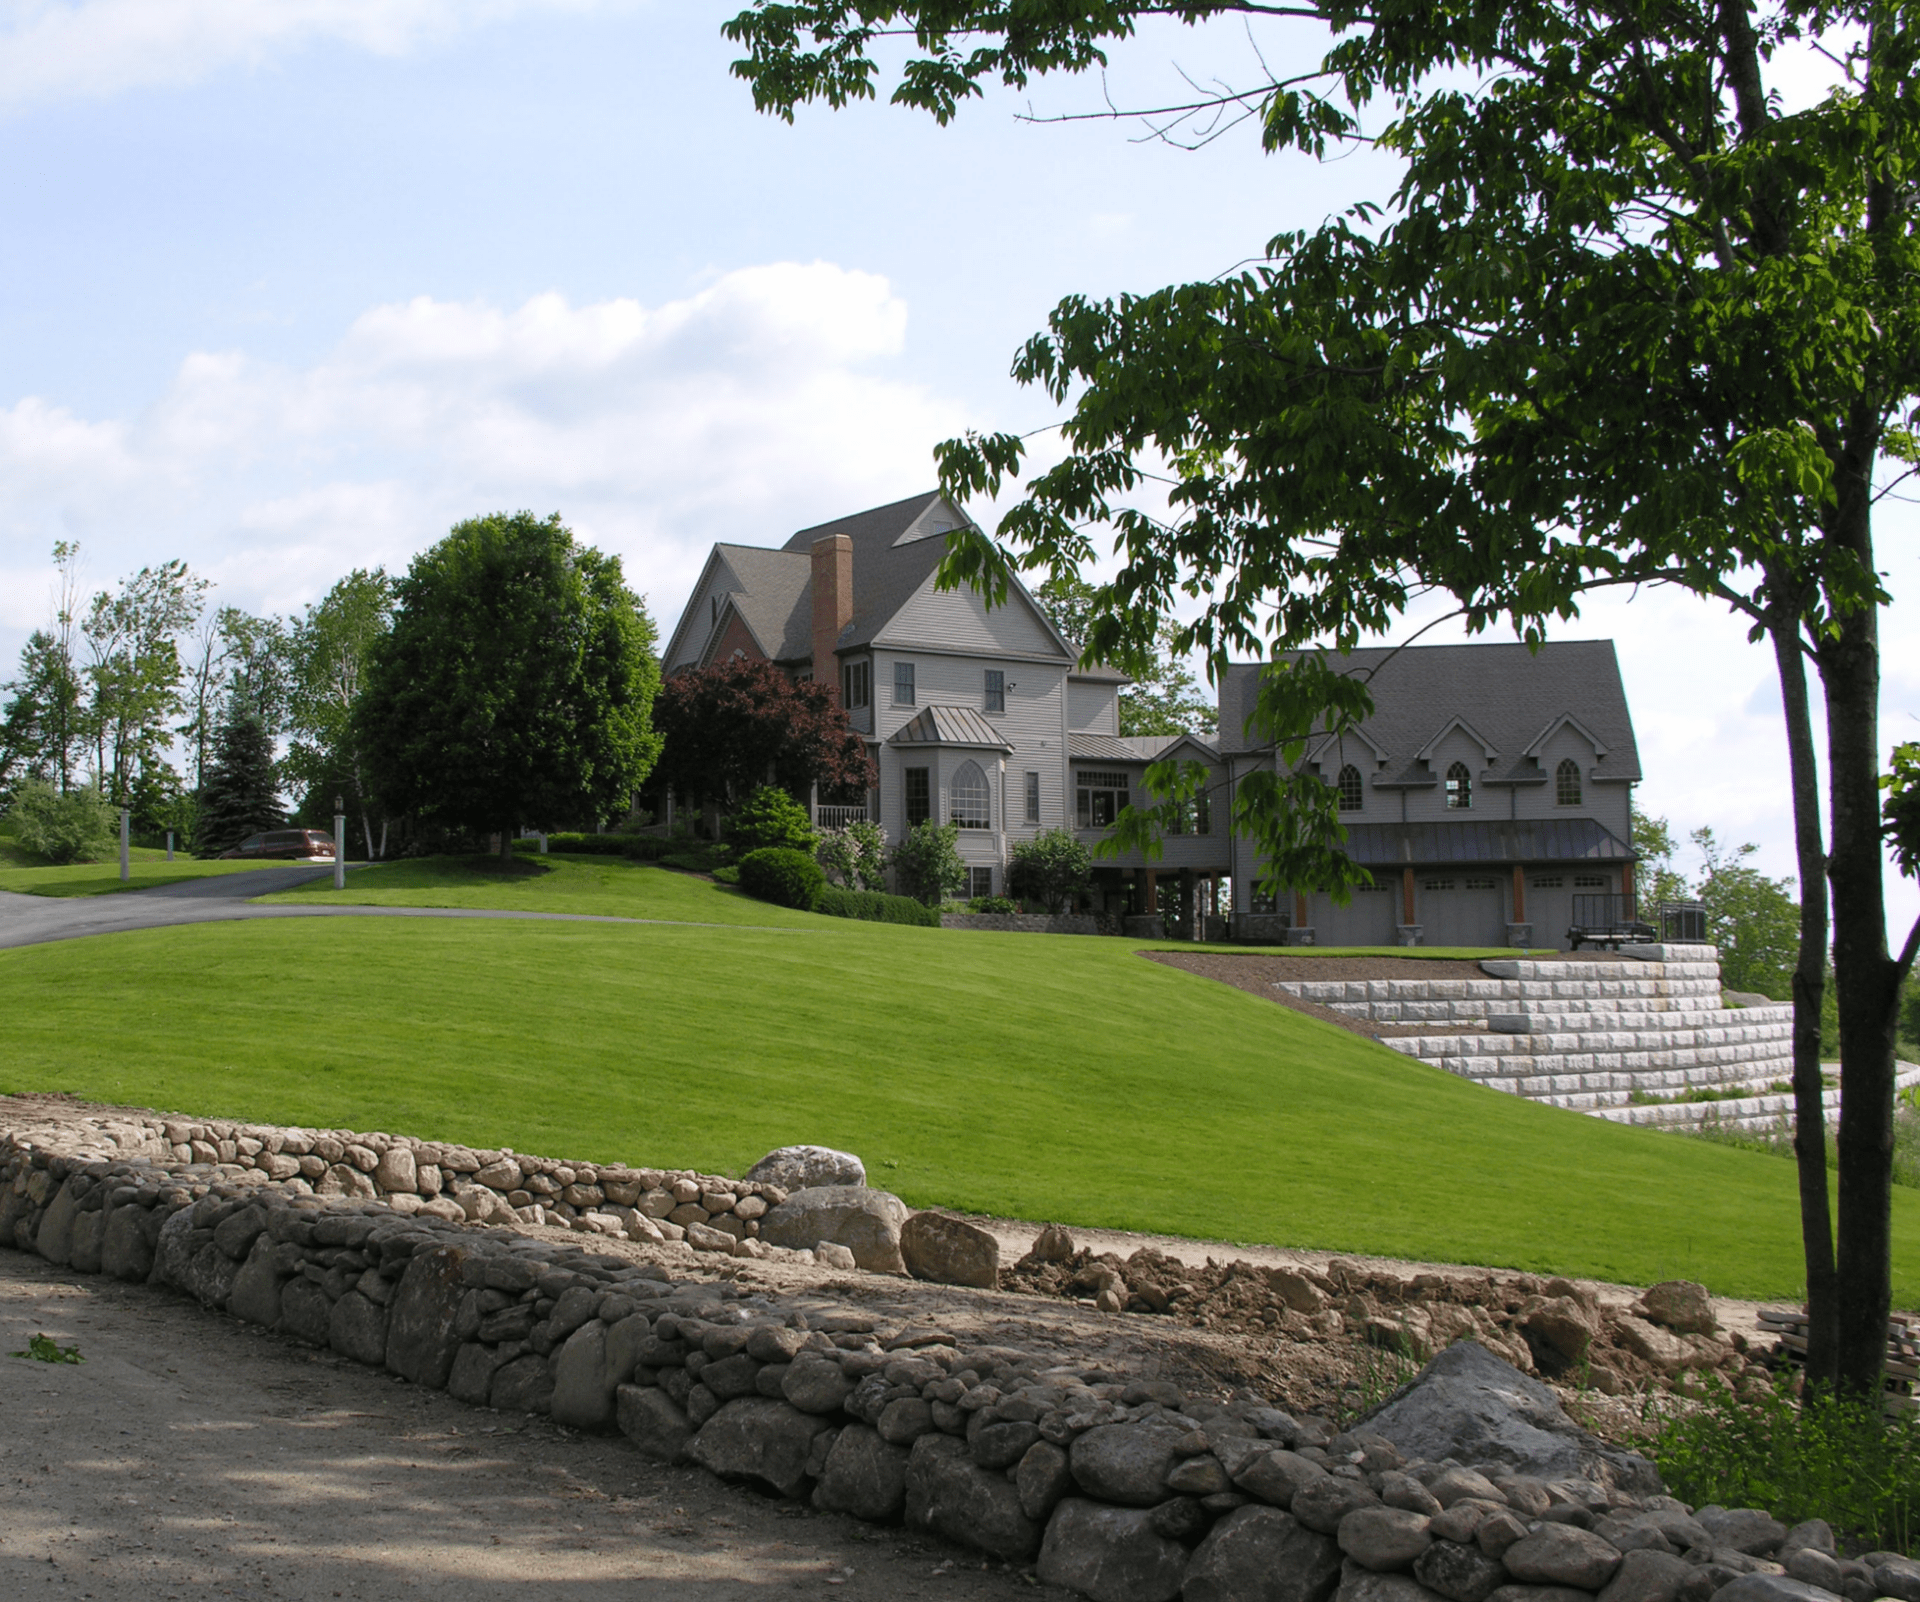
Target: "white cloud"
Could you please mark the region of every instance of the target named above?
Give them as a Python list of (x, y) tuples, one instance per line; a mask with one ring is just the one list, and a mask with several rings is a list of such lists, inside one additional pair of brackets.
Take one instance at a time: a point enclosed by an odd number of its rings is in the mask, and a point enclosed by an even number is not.
[(583, 538), (621, 554), (634, 587), (651, 593), (657, 620), (667, 628), (710, 543), (718, 537), (773, 544), (798, 527), (932, 485), (931, 445), (973, 421), (954, 403), (889, 374), (904, 346), (907, 310), (884, 279), (824, 263), (781, 263), (731, 272), (690, 297), (651, 308), (628, 298), (581, 306), (547, 293), (513, 309), (420, 298), (362, 314), (325, 359), (306, 369), (279, 368), (237, 351), (187, 356), (166, 391), (138, 416), (88, 420), (37, 396), (0, 411), (0, 574), (9, 602), (0, 612), (0, 649), (9, 663), (23, 631), (41, 620), (46, 572), (34, 564), (57, 538), (80, 538), (96, 581), (178, 554), (219, 583), (219, 598), (257, 610), (288, 610), (310, 600), (352, 565), (400, 566), (459, 518), (497, 509), (560, 510)]
[(133, 87), (190, 83), (229, 67), (252, 67), (318, 42), (333, 41), (380, 55), (396, 55), (470, 27), (495, 22), (529, 10), (588, 10), (598, 0), (0, 0), (0, 107), (68, 98), (105, 96)]

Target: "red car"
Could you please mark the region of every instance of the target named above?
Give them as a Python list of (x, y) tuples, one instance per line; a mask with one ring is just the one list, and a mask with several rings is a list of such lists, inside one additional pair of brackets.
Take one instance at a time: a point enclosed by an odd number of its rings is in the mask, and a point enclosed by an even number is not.
[(220, 859), (295, 860), (334, 860), (335, 846), (332, 836), (324, 831), (296, 830), (269, 831), (252, 835), (235, 847), (220, 854)]

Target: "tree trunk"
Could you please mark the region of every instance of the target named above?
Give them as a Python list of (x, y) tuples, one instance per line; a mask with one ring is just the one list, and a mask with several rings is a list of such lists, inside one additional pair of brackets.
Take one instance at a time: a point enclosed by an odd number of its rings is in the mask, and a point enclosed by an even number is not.
[(1799, 955), (1792, 978), (1795, 1123), (1794, 1137), (1809, 1316), (1805, 1374), (1810, 1385), (1831, 1391), (1837, 1381), (1837, 1318), (1834, 1251), (1829, 1195), (1821, 1051), (1821, 1019), (1828, 948), (1828, 894), (1818, 778), (1805, 667), (1796, 617), (1782, 621), (1771, 632), (1780, 679), (1787, 732), (1798, 872), (1801, 886)]
[[(1895, 1014), (1898, 974), (1886, 943), (1879, 785), (1877, 607), (1870, 598), (1841, 613), (1837, 633), (1819, 652), (1827, 704), (1831, 834), (1829, 871), (1834, 913), (1834, 950), (1842, 1065), (1837, 1250), (1837, 1379), (1842, 1392), (1876, 1400), (1881, 1393), (1890, 1302), (1891, 1208)], [(1826, 537), (1858, 562), (1861, 574), (1874, 574), (1868, 480), (1873, 452), (1849, 451), (1836, 472), (1836, 504)]]

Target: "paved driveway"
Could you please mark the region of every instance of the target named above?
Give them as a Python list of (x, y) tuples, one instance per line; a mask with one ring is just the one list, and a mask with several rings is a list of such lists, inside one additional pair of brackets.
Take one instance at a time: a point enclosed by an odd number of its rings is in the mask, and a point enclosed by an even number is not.
[[(102, 896), (55, 898), (0, 891), (0, 949), (110, 933), (194, 923), (256, 919), (354, 916), (594, 922), (624, 924), (672, 924), (680, 921), (625, 918), (600, 915), (483, 909), (368, 906), (334, 902), (258, 905), (252, 899), (332, 875), (332, 866), (257, 869)], [(680, 926), (744, 928), (756, 926), (686, 923)], [(782, 933), (806, 932), (783, 928)]]

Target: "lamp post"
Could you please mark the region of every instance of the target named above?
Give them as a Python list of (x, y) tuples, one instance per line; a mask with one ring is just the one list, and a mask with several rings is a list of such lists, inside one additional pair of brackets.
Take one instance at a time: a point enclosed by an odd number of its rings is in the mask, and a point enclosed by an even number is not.
[(120, 810), (119, 831), (119, 876), (122, 882), (130, 881), (130, 810), (124, 807)]
[(346, 823), (343, 797), (336, 795), (333, 833), (335, 850), (333, 880), (335, 890), (343, 890), (345, 885), (345, 857), (344, 844)]

